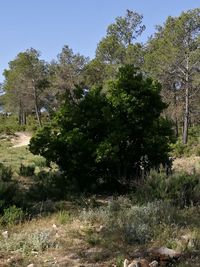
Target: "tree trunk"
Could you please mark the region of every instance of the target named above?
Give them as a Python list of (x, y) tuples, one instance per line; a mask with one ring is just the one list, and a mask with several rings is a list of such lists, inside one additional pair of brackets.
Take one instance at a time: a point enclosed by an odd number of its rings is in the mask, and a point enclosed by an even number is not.
[(38, 100), (37, 95), (36, 88), (34, 84), (34, 79), (33, 82), (33, 87), (34, 99), (34, 103), (36, 115), (38, 123), (40, 127), (42, 126), (40, 114), (38, 106)]
[(187, 73), (186, 71), (185, 83), (186, 81), (185, 87), (186, 85), (185, 92), (185, 111), (184, 116), (183, 133), (183, 144), (187, 144), (188, 138), (188, 130), (189, 114), (189, 72), (188, 74), (189, 70), (189, 60), (187, 57), (186, 68)]
[(26, 114), (24, 110), (23, 104), (20, 98), (19, 112), (19, 124), (22, 125), (26, 125)]

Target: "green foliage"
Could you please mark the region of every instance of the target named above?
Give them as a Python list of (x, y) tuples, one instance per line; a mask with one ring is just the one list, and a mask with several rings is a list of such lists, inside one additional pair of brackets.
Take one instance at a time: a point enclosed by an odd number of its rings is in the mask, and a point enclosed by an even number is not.
[(57, 217), (58, 223), (63, 224), (61, 225), (69, 223), (71, 220), (72, 219), (69, 213), (70, 212), (64, 211), (66, 210), (62, 210), (58, 212)]
[(194, 126), (188, 129), (190, 130), (188, 132), (189, 136), (189, 140), (187, 144), (182, 144), (182, 142), (181, 138), (178, 139), (176, 143), (172, 144), (172, 154), (177, 157), (179, 157), (186, 156), (184, 157), (193, 156), (200, 156), (200, 144), (199, 146), (200, 140), (200, 127), (198, 126)]
[(21, 164), (20, 168), (19, 173), (21, 176), (33, 176), (35, 171), (35, 167), (34, 165), (30, 165), (24, 166), (26, 165)]
[[(67, 187), (66, 181), (62, 174), (59, 171), (58, 173), (54, 171), (41, 171), (35, 175), (35, 180), (32, 186), (29, 188), (28, 197), (30, 200), (39, 201), (43, 201), (49, 199), (58, 200), (63, 199), (66, 197), (67, 193), (66, 191)], [(70, 188), (69, 186), (69, 190), (70, 192)]]
[(22, 209), (20, 208), (18, 208), (14, 205), (8, 208), (4, 209), (3, 214), (3, 215), (0, 221), (2, 225), (4, 225), (11, 226), (21, 222), (22, 221), (24, 217), (24, 213)]
[(12, 115), (8, 117), (0, 114), (0, 133), (4, 133), (10, 135), (8, 134), (13, 134), (17, 131), (25, 130), (24, 129), (24, 127), (20, 126), (18, 122), (18, 118), (16, 116)]
[(161, 100), (160, 91), (160, 85), (153, 81), (149, 78), (145, 78), (130, 65), (126, 65), (120, 69), (116, 80), (109, 82), (105, 88), (93, 88), (85, 96), (83, 91), (79, 87), (74, 93), (74, 99), (71, 98), (71, 94), (68, 95), (65, 103), (61, 109), (57, 114), (52, 124), (41, 129), (37, 133), (31, 140), (30, 145), (30, 151), (34, 154), (39, 154), (45, 157), (48, 162), (55, 162), (65, 174), (67, 179), (70, 183), (74, 183), (76, 188), (80, 190), (88, 189), (94, 190), (96, 185), (106, 183), (110, 186), (109, 190), (116, 190), (117, 182), (122, 180), (129, 181), (140, 175), (139, 171), (141, 159), (148, 158), (149, 168), (153, 167), (157, 167), (168, 160), (169, 143), (172, 139), (173, 134), (169, 121), (160, 118), (160, 114), (166, 106)]
[(18, 193), (18, 186), (17, 182), (12, 179), (12, 172), (10, 168), (11, 167), (6, 167), (2, 164), (0, 164), (0, 214), (3, 210), (3, 209), (13, 204), (15, 204), (17, 195)]
[(13, 173), (11, 167), (8, 167), (4, 166), (1, 162), (0, 164), (0, 178), (3, 182), (7, 182), (11, 181)]
[(200, 202), (199, 196), (200, 194), (200, 180), (199, 175), (179, 174), (175, 174), (170, 176), (166, 176), (166, 174), (161, 172), (162, 173), (158, 173), (153, 170), (146, 179), (143, 184), (141, 184), (137, 187), (135, 192), (134, 197), (137, 201), (142, 202), (160, 200), (166, 200), (172, 203), (177, 206), (182, 207), (193, 205), (198, 205)]

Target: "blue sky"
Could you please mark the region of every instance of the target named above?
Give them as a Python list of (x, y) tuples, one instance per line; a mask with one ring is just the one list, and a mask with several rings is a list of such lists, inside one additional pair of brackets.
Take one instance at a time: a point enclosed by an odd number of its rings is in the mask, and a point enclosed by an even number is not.
[(41, 52), (42, 58), (48, 61), (56, 57), (64, 45), (69, 45), (75, 53), (79, 53), (93, 58), (97, 44), (105, 34), (107, 26), (112, 23), (117, 16), (123, 16), (127, 9), (133, 10), (144, 16), (143, 22), (146, 26), (146, 30), (141, 39), (144, 43), (150, 35), (154, 33), (155, 25), (163, 24), (166, 19), (169, 15), (174, 16), (178, 16), (183, 11), (194, 8), (200, 7), (200, 0), (0, 0), (0, 82), (3, 81), (2, 71), (8, 67), (8, 62), (14, 59), (18, 53), (26, 50), (31, 47), (37, 49)]

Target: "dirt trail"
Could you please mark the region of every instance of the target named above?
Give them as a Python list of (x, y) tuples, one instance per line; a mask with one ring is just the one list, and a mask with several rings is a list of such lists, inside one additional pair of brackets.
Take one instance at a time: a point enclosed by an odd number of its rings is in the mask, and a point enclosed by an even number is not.
[(13, 144), (13, 148), (21, 147), (23, 146), (27, 146), (29, 143), (31, 138), (31, 134), (26, 132), (16, 132), (15, 135), (15, 137), (11, 139), (11, 141)]

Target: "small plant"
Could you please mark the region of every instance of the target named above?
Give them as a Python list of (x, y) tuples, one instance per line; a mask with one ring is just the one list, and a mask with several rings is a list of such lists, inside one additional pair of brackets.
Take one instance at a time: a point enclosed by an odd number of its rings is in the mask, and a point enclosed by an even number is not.
[(4, 213), (1, 219), (1, 223), (4, 225), (6, 225), (11, 226), (21, 222), (23, 220), (24, 216), (23, 210), (21, 208), (17, 208), (14, 204), (13, 206), (11, 206), (3, 211)]
[(35, 171), (35, 167), (34, 165), (30, 165), (24, 166), (26, 165), (21, 164), (19, 172), (21, 176), (33, 176)]
[(69, 213), (67, 211), (61, 210), (63, 211), (59, 211), (57, 217), (58, 223), (62, 224), (66, 224), (70, 222), (71, 221), (71, 217)]

